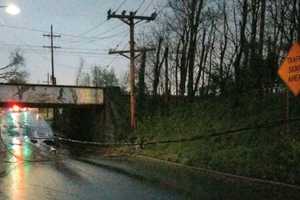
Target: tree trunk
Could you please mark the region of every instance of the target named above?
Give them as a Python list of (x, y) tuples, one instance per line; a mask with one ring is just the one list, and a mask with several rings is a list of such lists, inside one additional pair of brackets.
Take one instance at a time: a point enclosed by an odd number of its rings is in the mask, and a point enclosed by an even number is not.
[(235, 79), (236, 83), (237, 90), (240, 91), (242, 87), (241, 76), (241, 66), (240, 66), (243, 53), (247, 47), (245, 47), (246, 43), (246, 37), (245, 35), (247, 22), (248, 10), (248, 0), (243, 0), (241, 16), (242, 16), (242, 18), (240, 22), (241, 26), (240, 31), (240, 39), (238, 44), (239, 44), (238, 48), (239, 48), (236, 58), (234, 62)]
[(161, 67), (160, 55), (162, 46), (163, 39), (161, 38), (159, 38), (157, 51), (156, 56), (156, 60), (154, 68), (154, 73), (153, 90), (153, 95), (154, 97), (157, 96), (157, 92), (159, 83)]
[(182, 40), (183, 46), (181, 59), (180, 66), (180, 86), (179, 84), (180, 90), (180, 95), (183, 96), (185, 95), (187, 72), (187, 67), (186, 65), (187, 61), (186, 57), (187, 47), (187, 42), (189, 37), (187, 32), (185, 30), (184, 36), (183, 34)]
[(138, 117), (142, 116), (145, 108), (145, 76), (146, 58), (146, 51), (143, 51), (142, 54), (141, 63), (138, 78), (139, 79), (138, 84), (138, 96), (137, 101), (138, 113)]
[(200, 17), (203, 5), (203, 0), (193, 0), (190, 8), (191, 8), (192, 11), (190, 16), (189, 25), (191, 30), (190, 33), (190, 37), (188, 55), (188, 95), (191, 100), (194, 95), (194, 70), (195, 60), (195, 56), (197, 49), (197, 43), (198, 29), (200, 22)]
[(169, 49), (168, 45), (165, 49), (164, 57), (165, 65), (165, 95), (168, 96), (170, 91), (169, 88), (169, 73), (168, 66), (169, 68), (168, 63)]

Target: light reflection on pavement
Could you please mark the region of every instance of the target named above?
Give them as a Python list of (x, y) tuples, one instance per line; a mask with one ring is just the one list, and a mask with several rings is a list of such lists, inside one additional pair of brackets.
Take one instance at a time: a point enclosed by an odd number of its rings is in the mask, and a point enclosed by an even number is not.
[[(28, 169), (29, 165), (21, 165), (23, 164), (21, 158), (23, 158), (23, 154), (24, 155), (22, 151), (23, 149), (23, 147), (19, 145), (14, 145), (13, 150), (12, 152), (18, 157), (12, 156), (10, 160), (12, 162), (17, 162), (13, 165), (15, 165), (15, 170), (14, 168), (11, 174), (10, 172), (8, 176), (10, 179), (11, 185), (9, 193), (11, 198), (9, 199), (13, 200), (17, 200), (24, 199), (24, 190), (25, 184), (28, 174)], [(27, 168), (26, 170), (24, 169)]]
[[(67, 158), (57, 161), (51, 160), (48, 162), (29, 162), (20, 159), (34, 158), (35, 148), (28, 153), (24, 145), (15, 145), (11, 149), (16, 156), (7, 155), (11, 163), (7, 166), (8, 174), (0, 179), (0, 199), (17, 200), (21, 200), (61, 199), (144, 199), (183, 199), (185, 198), (176, 192), (156, 186), (152, 184), (140, 181), (121, 174), (94, 166)], [(26, 148), (32, 148), (30, 145)]]
[[(18, 135), (16, 140), (14, 136), (4, 135), (5, 140), (2, 144), (2, 148), (5, 147), (6, 152), (2, 158), (5, 163), (6, 169), (6, 175), (0, 178), (0, 199), (14, 200), (18, 200), (71, 199), (126, 199), (141, 199), (145, 200), (150, 199), (185, 199), (179, 193), (145, 182), (135, 179), (131, 177), (74, 160), (62, 155), (54, 155), (49, 152), (42, 150), (41, 146), (32, 143), (26, 134), (30, 134), (31, 129), (24, 129), (23, 126), (17, 126), (18, 129), (12, 128), (25, 134), (20, 137)], [(31, 125), (26, 121), (30, 115), (21, 115), (17, 114), (9, 116), (7, 120), (11, 120), (15, 124), (20, 122), (20, 116), (23, 116), (25, 120), (24, 124)]]

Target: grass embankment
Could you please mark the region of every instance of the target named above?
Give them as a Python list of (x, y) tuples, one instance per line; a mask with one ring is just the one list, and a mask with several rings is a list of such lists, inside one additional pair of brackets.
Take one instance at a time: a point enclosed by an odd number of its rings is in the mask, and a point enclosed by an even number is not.
[[(261, 178), (295, 184), (300, 184), (300, 138), (299, 134), (300, 122), (290, 123), (289, 133), (285, 133), (285, 124), (280, 124), (271, 128), (265, 129), (253, 129), (236, 134), (199, 140), (190, 142), (150, 145), (145, 146), (143, 154), (192, 166), (201, 167), (239, 175)], [(137, 131), (137, 135), (151, 141), (155, 141), (172, 139), (189, 138), (194, 136), (209, 135), (212, 133), (258, 125), (284, 119), (285, 109), (285, 95), (275, 95), (260, 97), (253, 95), (245, 95), (238, 98), (227, 98), (221, 97), (205, 99), (192, 103), (175, 104), (169, 107), (168, 114), (160, 114), (160, 113), (149, 115), (140, 121)], [(290, 117), (293, 118), (300, 116), (300, 105), (297, 101), (297, 99), (291, 98), (290, 103)]]

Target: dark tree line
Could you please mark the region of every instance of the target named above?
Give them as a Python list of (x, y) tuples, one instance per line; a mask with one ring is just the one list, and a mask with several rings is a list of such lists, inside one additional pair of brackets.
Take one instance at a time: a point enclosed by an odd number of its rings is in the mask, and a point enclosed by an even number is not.
[(156, 47), (156, 52), (147, 52), (146, 67), (141, 68), (146, 71), (142, 74), (146, 89), (153, 95), (168, 94), (193, 98), (194, 96), (223, 95), (255, 89), (262, 92), (271, 91), (281, 85), (277, 72), (279, 66), (291, 45), (300, 39), (300, 0), (218, 0), (214, 1), (200, 0), (169, 0), (168, 5), (161, 13), (157, 23), (151, 27), (151, 31), (146, 33), (143, 39), (144, 45)]

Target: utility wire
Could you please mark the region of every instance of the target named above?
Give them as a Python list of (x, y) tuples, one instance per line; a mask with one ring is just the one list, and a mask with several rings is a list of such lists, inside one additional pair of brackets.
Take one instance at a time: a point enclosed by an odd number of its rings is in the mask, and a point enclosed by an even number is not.
[[(76, 43), (83, 44), (89, 44), (93, 42), (94, 42), (98, 41), (96, 39), (92, 39), (88, 41), (76, 40), (78, 41), (70, 41), (69, 45), (70, 44), (74, 44)], [(117, 33), (109, 36), (106, 36), (102, 38), (103, 40), (106, 39), (110, 39), (118, 37), (121, 37), (119, 36), (123, 34)], [(109, 32), (113, 31), (111, 30), (109, 31), (107, 32)]]
[[(92, 27), (86, 31), (79, 34), (78, 37), (81, 37), (95, 30), (104, 25), (107, 21), (108, 20), (104, 20), (102, 21), (96, 25)], [(117, 12), (126, 2), (128, 0), (123, 0), (115, 11)]]
[[(69, 54), (74, 55), (72, 54), (79, 55), (91, 55), (98, 56), (102, 55), (100, 56), (107, 56), (107, 57), (111, 56), (106, 53), (97, 52), (93, 52), (77, 51), (67, 51), (59, 50), (54, 53), (59, 54)], [(26, 51), (27, 50), (31, 51), (34, 50), (38, 50), (36, 49), (22, 49)], [(49, 52), (39, 52), (41, 53), (45, 53), (45, 54)]]
[(135, 12), (137, 13), (142, 7), (144, 4), (146, 0), (142, 0), (141, 4), (139, 6), (136, 10)]
[(148, 4), (142, 12), (143, 13), (144, 13), (153, 5), (154, 1), (150, 0)]
[[(63, 36), (75, 38), (79, 38), (89, 40), (93, 40), (91, 39), (98, 40), (107, 39), (112, 37), (111, 35), (100, 37), (95, 36), (89, 37), (85, 37), (78, 35), (69, 34), (65, 33), (55, 32), (55, 34), (59, 34)], [(14, 26), (10, 25), (0, 24), (0, 27), (4, 27), (12, 29), (20, 30), (24, 30), (29, 31), (41, 33), (47, 33), (50, 31), (40, 30), (42, 29), (31, 28), (19, 26)], [(111, 29), (107, 31), (105, 32), (107, 33), (112, 31)]]
[(10, 28), (10, 29), (25, 30), (35, 32), (44, 33), (48, 33), (49, 31), (42, 30), (40, 29), (32, 28), (17, 26), (2, 24), (0, 24), (0, 27)]
[(161, 6), (161, 8), (156, 11), (157, 15), (159, 16), (165, 9), (169, 7), (169, 3), (167, 3), (163, 6)]
[[(78, 36), (82, 36), (87, 34), (97, 29), (103, 25), (107, 22), (107, 20), (103, 20), (103, 21), (96, 25), (92, 27), (86, 31), (78, 35)], [(115, 11), (117, 12), (126, 2), (128, 0), (123, 0)]]
[[(26, 50), (26, 48), (29, 49), (34, 49), (36, 50), (45, 49), (43, 48), (39, 45), (29, 45), (19, 44), (7, 43), (3, 43), (1, 44), (0, 42), (0, 46), (7, 47), (16, 47)], [(81, 51), (97, 53), (102, 52), (106, 52), (110, 49), (99, 49), (95, 48), (95, 49), (84, 48), (68, 47), (63, 47), (60, 49), (73, 50), (77, 50)]]
[(68, 41), (64, 40), (64, 42), (66, 42), (70, 44), (81, 43), (88, 44), (94, 42), (98, 40), (104, 40), (113, 38), (118, 37), (120, 37), (121, 34), (124, 34), (124, 32), (120, 34), (119, 32), (117, 33), (111, 34), (113, 35), (108, 35), (100, 37), (98, 36), (100, 35), (104, 35), (109, 33), (121, 27), (118, 25), (110, 29), (100, 33), (96, 33), (98, 34), (89, 38), (85, 38), (90, 41), (74, 40), (70, 40)]
[[(37, 52), (41, 52), (38, 50), (32, 50), (30, 51), (37, 55), (41, 58), (45, 60), (47, 60), (47, 63), (50, 59), (49, 58), (43, 55), (41, 55)], [(14, 32), (13, 37), (18, 41), (19, 41), (25, 45), (25, 46), (29, 46), (26, 42), (19, 37), (16, 36)], [(1, 24), (0, 26), (3, 25), (1, 26), (11, 27), (15, 27), (17, 29), (20, 27), (5, 25), (6, 24)], [(34, 31), (40, 31), (38, 30), (30, 29)], [(49, 31), (45, 32), (48, 33), (48, 32)]]
[[(176, 139), (165, 140), (149, 142), (143, 143), (143, 145), (150, 145), (161, 144), (174, 143), (187, 142), (191, 142), (206, 139), (217, 137), (232, 135), (236, 134), (240, 134), (243, 132), (253, 130), (264, 129), (277, 127), (282, 125), (282, 124), (287, 122), (287, 120), (277, 120), (279, 121), (274, 121), (270, 123), (260, 124), (242, 128), (224, 131), (211, 133), (212, 134), (206, 135), (196, 136), (188, 138)], [(299, 122), (300, 120), (300, 118), (296, 118), (292, 119), (289, 119), (288, 122), (290, 123), (295, 122)]]
[[(116, 29), (120, 28), (120, 25), (115, 25), (117, 26), (112, 27), (108, 30), (102, 31), (104, 32), (97, 33), (97, 35), (104, 35), (111, 32), (116, 30)], [(119, 32), (118, 34), (120, 34)]]
[[(39, 57), (47, 62), (51, 61), (50, 60), (50, 58), (46, 56), (41, 54), (41, 50), (39, 49), (29, 49), (28, 47), (28, 50)], [(22, 43), (26, 46), (31, 46), (19, 37), (15, 37), (17, 36), (14, 34), (13, 35), (16, 40), (21, 42)], [(18, 29), (22, 29), (25, 27), (10, 26), (10, 25), (0, 24), (0, 26), (3, 25), (2, 26), (14, 28)], [(25, 29), (37, 32), (43, 31), (41, 30), (28, 28), (26, 26)], [(58, 63), (57, 64), (68, 67), (69, 68), (70, 66), (64, 64)], [(44, 32), (47, 33), (48, 33), (48, 31)]]
[(103, 21), (96, 25), (87, 30), (88, 31), (83, 32), (77, 36), (82, 37), (84, 35), (85, 35), (97, 29), (103, 25), (108, 21), (106, 20)]
[[(246, 131), (264, 129), (277, 127), (282, 125), (282, 123), (286, 123), (287, 121), (285, 120), (280, 120), (276, 121), (273, 121), (268, 123), (264, 123), (256, 125), (246, 127), (242, 128), (223, 131), (217, 132), (213, 132), (207, 135), (201, 135), (188, 138), (175, 139), (163, 140), (146, 142), (140, 141), (142, 142), (127, 143), (129, 142), (111, 143), (95, 142), (89, 141), (75, 140), (68, 138), (60, 137), (56, 137), (58, 140), (66, 142), (82, 144), (88, 145), (105, 146), (134, 146), (139, 145), (143, 146), (148, 145), (167, 144), (171, 143), (192, 142), (200, 140), (208, 139), (217, 137), (228, 136), (236, 134), (241, 134), (241, 133)], [(295, 122), (299, 122), (300, 118), (294, 118), (288, 120), (289, 123)]]
[(123, 0), (117, 8), (116, 10), (115, 8), (115, 12), (118, 12), (121, 7), (127, 2), (127, 0)]
[[(110, 68), (111, 66), (119, 56), (120, 55), (115, 55), (112, 59), (110, 63), (108, 65)], [(121, 41), (117, 44), (115, 48), (117, 48), (124, 42), (123, 37), (124, 39), (127, 35), (128, 37), (128, 33), (122, 37)], [(127, 45), (126, 43), (125, 43), (122, 49), (124, 50)]]

